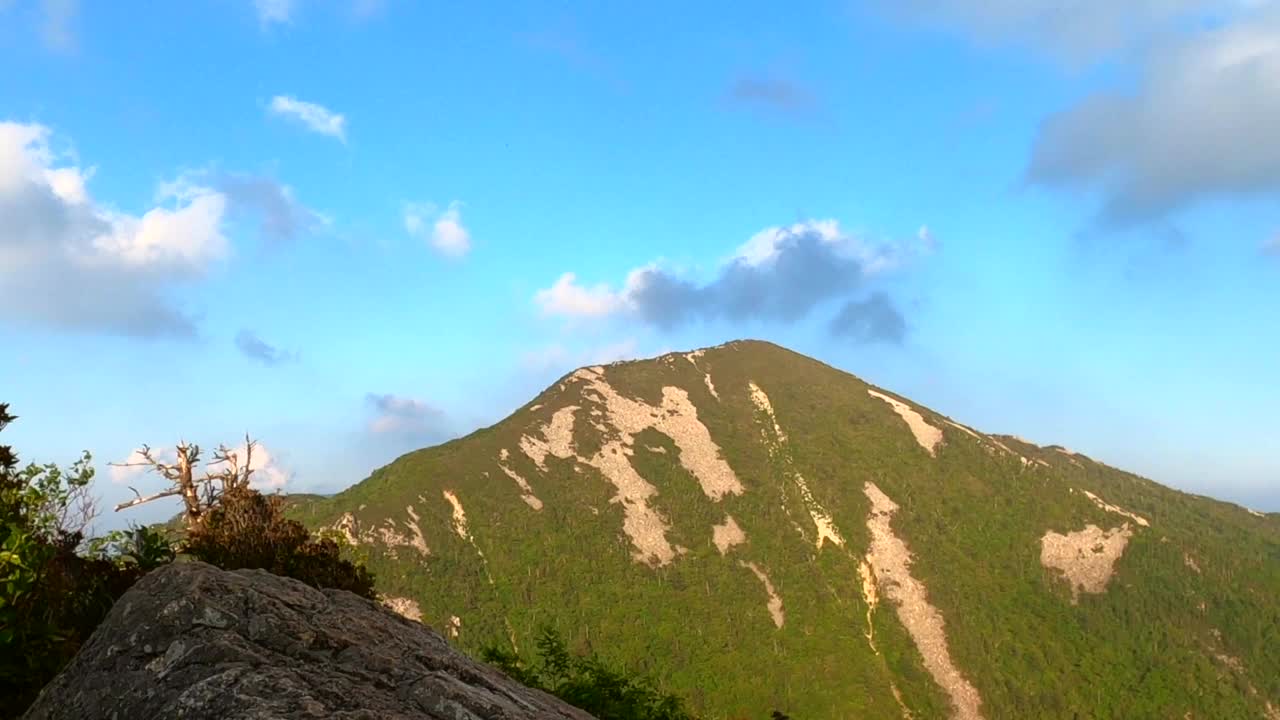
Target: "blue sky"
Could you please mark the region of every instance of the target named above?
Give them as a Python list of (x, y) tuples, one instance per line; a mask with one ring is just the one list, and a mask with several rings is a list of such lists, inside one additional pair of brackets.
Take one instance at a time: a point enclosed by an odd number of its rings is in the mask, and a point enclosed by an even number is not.
[[(649, 4), (523, 3), (516, 7), (364, 0), (231, 0), (162, 4), (0, 0), (0, 344), (0, 396), (21, 417), (4, 435), (28, 459), (68, 461), (85, 447), (95, 454), (107, 503), (159, 482), (108, 469), (142, 443), (165, 448), (183, 437), (209, 447), (253, 433), (267, 449), (263, 476), (296, 490), (336, 491), (401, 453), (499, 420), (565, 371), (582, 364), (757, 337), (788, 345), (983, 429), (1067, 446), (1182, 489), (1280, 511), (1280, 459), (1275, 452), (1280, 360), (1280, 143), (1280, 14), (1273, 3), (1161, 0), (1062, 12), (1052, 0), (811, 3)], [(170, 512), (168, 507), (134, 512), (140, 521)]]

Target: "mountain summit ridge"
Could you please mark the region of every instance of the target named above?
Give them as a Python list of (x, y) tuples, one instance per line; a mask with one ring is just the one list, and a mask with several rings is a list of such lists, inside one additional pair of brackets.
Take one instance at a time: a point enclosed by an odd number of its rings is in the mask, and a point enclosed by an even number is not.
[(751, 716), (773, 706), (803, 717), (1172, 717), (1270, 717), (1280, 700), (1280, 640), (1280, 531), (1271, 521), (1222, 503), (1181, 493), (1066, 450), (979, 431), (821, 362), (764, 341), (741, 340), (692, 351), (576, 369), (501, 422), (440, 446), (408, 453), (346, 491), (298, 510), (312, 525), (341, 533), (380, 579), (382, 591), (472, 652), (496, 642), (518, 650), (548, 624), (583, 649), (652, 673), (709, 717)]

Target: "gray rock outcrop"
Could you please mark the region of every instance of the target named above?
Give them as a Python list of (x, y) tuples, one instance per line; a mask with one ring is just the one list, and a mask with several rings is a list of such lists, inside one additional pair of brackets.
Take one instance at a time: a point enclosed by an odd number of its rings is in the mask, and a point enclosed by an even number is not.
[(523, 686), (494, 669), (466, 657), (429, 628), (348, 592), (318, 589), (259, 570), (224, 571), (199, 562), (177, 562), (149, 574), (122, 597), (69, 666), (45, 688), (23, 718), (29, 720), (272, 719), (331, 718), (347, 720), (419, 719), (462, 720), (500, 719), (591, 720), (591, 716), (544, 693)]

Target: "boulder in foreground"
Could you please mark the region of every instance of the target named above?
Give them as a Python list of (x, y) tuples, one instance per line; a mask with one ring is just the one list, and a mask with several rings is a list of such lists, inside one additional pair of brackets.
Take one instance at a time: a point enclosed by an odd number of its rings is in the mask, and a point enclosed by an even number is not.
[(195, 720), (233, 718), (450, 719), (541, 719), (590, 720), (591, 716), (544, 693), (523, 686), (494, 669), (466, 657), (430, 629), (348, 592), (318, 589), (259, 570), (224, 571), (199, 562), (177, 562), (149, 574), (124, 595), (70, 665), (47, 686), (23, 718), (31, 720), (79, 720), (143, 718)]

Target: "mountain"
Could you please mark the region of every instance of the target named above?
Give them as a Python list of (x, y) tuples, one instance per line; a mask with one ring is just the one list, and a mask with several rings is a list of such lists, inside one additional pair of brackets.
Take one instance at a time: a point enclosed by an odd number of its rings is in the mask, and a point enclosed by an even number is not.
[(652, 676), (709, 718), (765, 718), (775, 708), (798, 718), (1280, 718), (1280, 517), (1176, 491), (1057, 446), (1040, 447), (1012, 436), (987, 434), (814, 360), (767, 343), (742, 340), (706, 350), (574, 371), (500, 423), (444, 445), (408, 453), (337, 496), (309, 501), (295, 511), (314, 527), (343, 535), (402, 611), (442, 630), (469, 653), (495, 643), (529, 653), (541, 627), (554, 627), (574, 646)]

